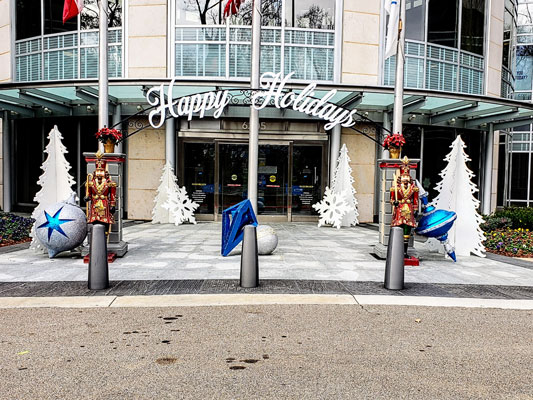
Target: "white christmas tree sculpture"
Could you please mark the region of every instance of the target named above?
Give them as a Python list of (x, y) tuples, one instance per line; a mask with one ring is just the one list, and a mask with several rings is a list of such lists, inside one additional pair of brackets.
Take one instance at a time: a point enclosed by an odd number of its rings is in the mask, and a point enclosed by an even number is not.
[(167, 161), (162, 170), (162, 175), (160, 179), (160, 184), (157, 190), (157, 194), (154, 200), (154, 206), (152, 212), (152, 224), (161, 223), (174, 223), (174, 218), (169, 209), (162, 206), (167, 203), (172, 193), (177, 193), (178, 189), (177, 180), (170, 162)]
[(347, 191), (343, 191), (340, 193), (335, 193), (328, 187), (326, 187), (323, 199), (319, 202), (311, 206), (320, 214), (318, 226), (319, 227), (326, 224), (330, 224), (339, 229), (340, 229), (344, 215), (350, 211), (350, 206), (346, 203)]
[(152, 223), (171, 223), (179, 225), (185, 222), (197, 223), (194, 217), (194, 212), (199, 205), (191, 200), (190, 200), (184, 187), (180, 188), (177, 184), (177, 179), (168, 160), (163, 169), (162, 175), (160, 179), (160, 184), (157, 190), (157, 194), (154, 200), (155, 205), (152, 211)]
[(454, 246), (457, 255), (468, 256), (472, 253), (480, 257), (485, 257), (483, 243), (485, 236), (479, 226), (485, 221), (477, 211), (480, 203), (473, 195), (479, 189), (471, 180), (475, 174), (467, 167), (466, 162), (471, 160), (464, 150), (466, 146), (459, 135), (456, 139), (451, 145), (452, 151), (443, 159), (449, 163), (440, 174), (442, 179), (434, 188), (439, 192), (432, 204), (438, 209), (444, 209), (456, 212), (457, 219), (449, 233), (449, 241)]
[(358, 222), (357, 200), (355, 196), (356, 192), (355, 188), (353, 187), (354, 179), (352, 175), (352, 169), (349, 164), (350, 160), (346, 144), (343, 144), (337, 161), (337, 165), (332, 183), (332, 192), (339, 194), (345, 191), (347, 195), (345, 199), (349, 209), (342, 218), (341, 226), (347, 227), (357, 225), (359, 221)]
[[(72, 187), (75, 183), (74, 179), (69, 173), (71, 167), (63, 154), (69, 153), (66, 148), (62, 143), (63, 137), (55, 125), (48, 135), (49, 141), (44, 151), (48, 155), (40, 168), (44, 171), (36, 183), (42, 187), (36, 194), (34, 199), (38, 204), (32, 214), (32, 218), (36, 219), (48, 206), (67, 200), (73, 193)], [(35, 235), (35, 223), (30, 234), (32, 238), (30, 248), (38, 252), (45, 253), (47, 250), (40, 242)]]

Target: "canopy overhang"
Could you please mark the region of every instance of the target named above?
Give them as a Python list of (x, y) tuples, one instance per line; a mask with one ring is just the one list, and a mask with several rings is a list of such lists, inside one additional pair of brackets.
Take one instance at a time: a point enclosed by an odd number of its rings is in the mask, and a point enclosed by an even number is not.
[[(492, 97), (423, 90), (405, 89), (404, 94), (404, 123), (409, 124), (452, 127), (485, 131), (491, 123), (495, 131), (533, 123), (533, 105), (525, 102)], [(83, 116), (97, 113), (98, 95), (98, 81), (59, 81), (53, 82), (9, 83), (0, 85), (0, 110), (9, 112), (11, 118), (27, 118), (59, 116)], [(357, 86), (341, 84), (339, 85), (318, 85), (312, 97), (321, 98), (332, 89), (338, 91), (328, 102), (350, 110), (357, 109), (361, 115), (376, 122), (382, 122), (384, 113), (392, 113), (394, 100), (393, 87)], [(246, 81), (180, 80), (176, 79), (173, 94), (174, 98), (210, 91), (228, 90), (234, 98), (223, 115), (227, 118), (247, 118), (250, 92)], [(121, 115), (131, 115), (141, 113), (150, 107), (145, 97), (148, 89), (163, 84), (168, 84), (170, 80), (152, 80), (110, 79), (109, 86), (110, 113), (114, 112), (115, 106), (121, 104)], [(313, 118), (293, 110), (268, 107), (261, 111), (261, 118), (306, 119)], [(286, 85), (286, 89), (297, 91), (302, 90), (307, 84), (292, 83)]]

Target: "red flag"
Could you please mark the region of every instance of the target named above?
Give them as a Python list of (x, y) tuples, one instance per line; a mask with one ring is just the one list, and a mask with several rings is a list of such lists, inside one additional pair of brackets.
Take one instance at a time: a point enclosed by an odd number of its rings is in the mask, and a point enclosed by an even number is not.
[(226, 5), (224, 9), (223, 17), (226, 18), (229, 16), (237, 14), (241, 4), (242, 2), (243, 4), (244, 0), (228, 0)]
[(72, 18), (77, 16), (82, 10), (84, 6), (84, 0), (65, 0), (64, 2), (63, 17), (63, 23)]

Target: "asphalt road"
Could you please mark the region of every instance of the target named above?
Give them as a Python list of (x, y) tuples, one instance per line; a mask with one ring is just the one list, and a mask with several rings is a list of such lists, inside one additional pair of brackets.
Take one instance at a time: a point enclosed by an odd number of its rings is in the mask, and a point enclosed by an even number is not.
[(298, 399), (533, 399), (533, 312), (510, 310), (372, 306), (363, 308), (351, 305), (287, 306), (260, 306), (88, 309), (0, 309), (0, 399), (180, 399), (231, 399), (281, 398)]

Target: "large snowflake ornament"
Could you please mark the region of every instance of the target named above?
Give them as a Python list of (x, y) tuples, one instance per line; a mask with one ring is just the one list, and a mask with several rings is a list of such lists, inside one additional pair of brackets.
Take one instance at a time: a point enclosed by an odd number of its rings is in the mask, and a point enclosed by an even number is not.
[(194, 216), (194, 212), (199, 206), (199, 204), (191, 200), (188, 196), (185, 187), (182, 187), (177, 189), (175, 192), (169, 193), (168, 200), (161, 207), (168, 209), (172, 215), (176, 226), (187, 222), (197, 224)]
[(350, 211), (351, 208), (346, 200), (348, 191), (344, 190), (339, 193), (334, 192), (327, 186), (325, 192), (323, 199), (319, 202), (311, 206), (320, 214), (318, 225), (318, 227), (329, 223), (338, 229), (342, 226), (343, 216)]

